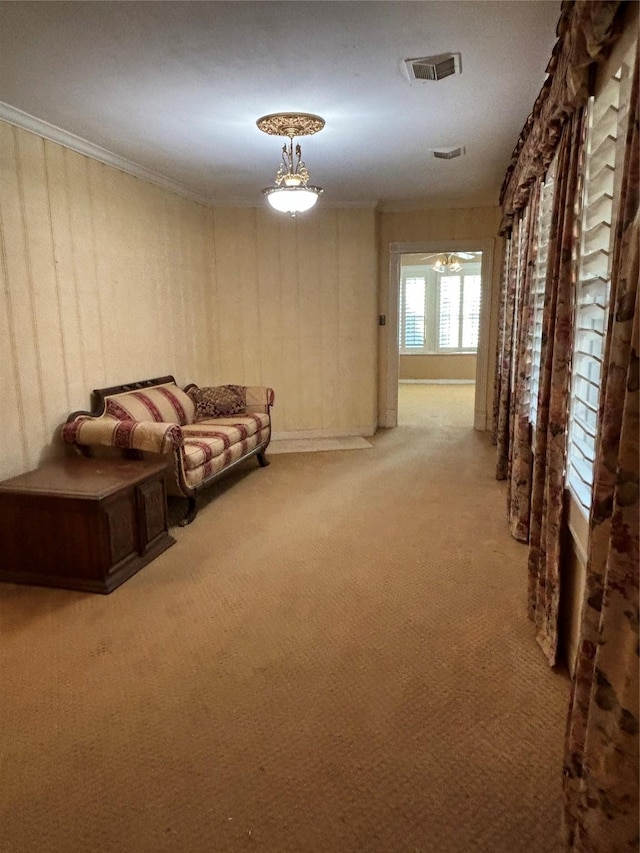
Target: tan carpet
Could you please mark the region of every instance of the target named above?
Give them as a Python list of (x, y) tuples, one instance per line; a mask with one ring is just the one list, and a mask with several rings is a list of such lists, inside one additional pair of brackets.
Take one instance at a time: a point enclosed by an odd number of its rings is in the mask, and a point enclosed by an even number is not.
[(568, 691), (567, 678), (549, 671), (525, 615), (526, 549), (509, 537), (504, 517), (504, 486), (493, 479), (494, 451), (486, 437), (471, 430), (473, 387), (402, 386), (400, 428), (377, 433), (373, 450), (277, 455), (264, 471), (253, 462), (216, 489), (191, 527), (172, 530), (179, 543), (108, 597), (0, 584), (2, 781), (0, 849), (5, 853), (127, 853), (132, 851), (314, 853), (556, 853), (559, 834), (562, 746)]

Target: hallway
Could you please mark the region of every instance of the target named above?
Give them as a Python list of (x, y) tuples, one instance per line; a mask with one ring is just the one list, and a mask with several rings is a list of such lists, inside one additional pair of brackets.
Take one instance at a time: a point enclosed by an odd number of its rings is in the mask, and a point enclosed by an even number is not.
[(504, 486), (493, 479), (494, 451), (487, 436), (473, 431), (471, 386), (403, 386), (403, 425), (376, 433), (372, 449), (274, 455), (264, 471), (251, 464), (211, 490), (193, 526), (171, 529), (179, 543), (109, 596), (3, 585), (0, 589), (3, 700), (0, 710), (5, 787), (0, 825), (3, 853), (132, 853), (136, 851), (310, 853), (555, 853), (559, 850), (562, 749), (569, 684), (564, 676), (549, 670), (526, 616), (526, 550), (509, 536), (504, 514)]

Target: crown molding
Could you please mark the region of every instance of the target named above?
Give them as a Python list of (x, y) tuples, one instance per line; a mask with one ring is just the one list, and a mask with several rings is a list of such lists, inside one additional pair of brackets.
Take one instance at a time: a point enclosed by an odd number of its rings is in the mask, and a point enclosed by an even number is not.
[[(0, 120), (4, 121), (88, 157), (210, 208), (221, 207), (232, 207), (251, 208), (258, 207), (257, 199), (218, 199), (204, 195), (163, 175), (124, 158), (100, 146), (5, 103), (0, 101)], [(340, 209), (377, 209), (379, 202), (368, 200), (366, 201), (341, 203), (333, 207)]]
[(133, 162), (76, 135), (16, 108), (4, 102), (0, 102), (0, 119), (11, 124), (100, 162), (198, 203), (210, 206), (211, 202), (208, 198), (185, 186), (161, 174)]

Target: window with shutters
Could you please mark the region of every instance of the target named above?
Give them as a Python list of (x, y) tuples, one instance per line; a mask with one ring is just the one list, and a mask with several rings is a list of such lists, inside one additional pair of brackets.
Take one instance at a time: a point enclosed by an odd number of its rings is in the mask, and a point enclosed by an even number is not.
[(402, 350), (422, 350), (425, 343), (426, 292), (426, 276), (413, 275), (403, 277), (401, 289), (401, 304), (400, 345)]
[(462, 271), (438, 273), (430, 267), (404, 267), (401, 275), (399, 331), (400, 353), (405, 354), (418, 353), (423, 354), (476, 353), (478, 344), (481, 302), (481, 264), (464, 264)]
[[(528, 232), (530, 216), (530, 209), (528, 205), (520, 215), (515, 233), (514, 246), (516, 266), (514, 302), (517, 307), (520, 303), (521, 294), (525, 279), (526, 269), (527, 241), (526, 236)], [(519, 312), (515, 311), (513, 321), (512, 340), (517, 342), (519, 333), (520, 319)], [(518, 366), (517, 359), (513, 358), (511, 364), (511, 383), (515, 388)], [(524, 394), (529, 394), (526, 388)]]
[(584, 185), (579, 206), (580, 234), (577, 286), (575, 304), (575, 325), (571, 380), (570, 418), (566, 478), (568, 486), (584, 511), (588, 512), (591, 504), (599, 401), (609, 304), (612, 253), (626, 126), (631, 57), (607, 81), (588, 107)]

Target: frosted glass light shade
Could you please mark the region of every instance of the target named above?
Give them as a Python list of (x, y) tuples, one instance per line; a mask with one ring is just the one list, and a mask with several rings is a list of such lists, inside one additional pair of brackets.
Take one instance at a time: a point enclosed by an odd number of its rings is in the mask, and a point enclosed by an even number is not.
[(306, 211), (310, 209), (316, 204), (318, 197), (323, 190), (317, 187), (287, 186), (283, 187), (274, 187), (263, 190), (271, 206), (276, 210), (289, 213), (294, 217), (296, 213)]

